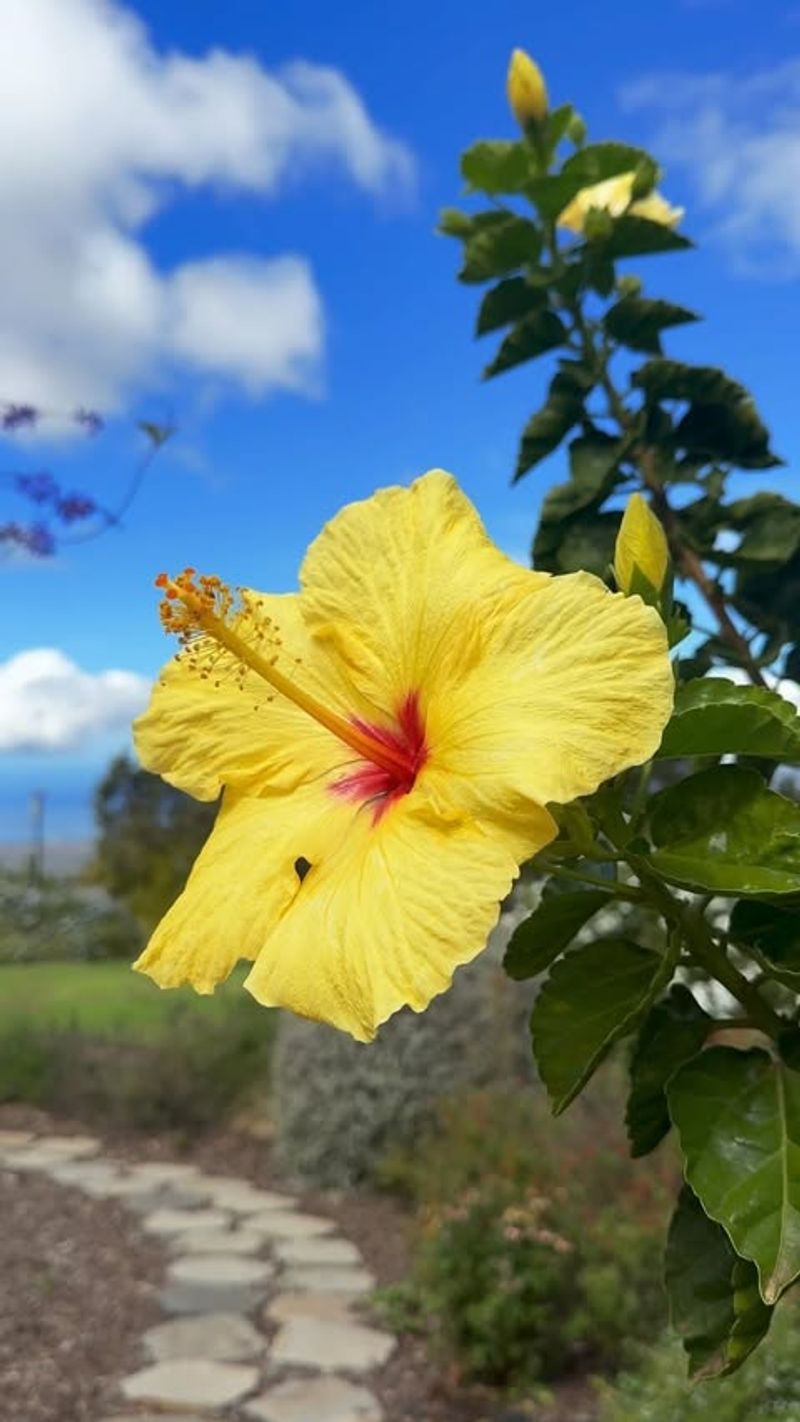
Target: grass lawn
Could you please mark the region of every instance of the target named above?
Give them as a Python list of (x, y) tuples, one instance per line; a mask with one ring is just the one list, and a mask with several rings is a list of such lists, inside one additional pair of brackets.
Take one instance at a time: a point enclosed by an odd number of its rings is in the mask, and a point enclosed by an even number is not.
[(77, 1026), (96, 1035), (147, 1036), (157, 1034), (175, 1020), (176, 1011), (202, 1014), (213, 1020), (221, 1012), (230, 1007), (231, 999), (241, 992), (242, 971), (238, 973), (212, 997), (200, 997), (190, 989), (163, 991), (143, 975), (133, 972), (127, 962), (100, 961), (85, 963), (41, 963), (0, 965), (0, 1031), (23, 1021), (44, 1025)]

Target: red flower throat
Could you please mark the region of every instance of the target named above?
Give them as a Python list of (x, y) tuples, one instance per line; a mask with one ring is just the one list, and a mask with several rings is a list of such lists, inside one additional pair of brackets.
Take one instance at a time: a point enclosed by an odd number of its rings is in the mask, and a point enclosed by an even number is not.
[[(334, 782), (331, 787), (333, 792), (349, 800), (373, 804), (373, 823), (378, 823), (390, 804), (410, 792), (429, 754), (419, 702), (419, 693), (414, 691), (407, 694), (397, 710), (395, 725), (389, 728), (351, 716), (351, 722), (365, 738), (374, 743), (376, 754), (374, 761), (368, 760), (363, 767)], [(386, 766), (387, 758), (392, 762), (391, 769)]]

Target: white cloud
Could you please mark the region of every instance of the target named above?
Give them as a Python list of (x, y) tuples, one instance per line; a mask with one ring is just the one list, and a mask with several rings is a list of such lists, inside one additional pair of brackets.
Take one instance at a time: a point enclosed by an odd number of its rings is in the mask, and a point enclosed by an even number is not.
[(686, 165), (697, 192), (699, 203), (711, 216), (714, 236), (726, 245), (736, 266), (746, 274), (766, 278), (788, 278), (800, 272), (800, 59), (791, 59), (778, 66), (749, 75), (670, 73), (653, 74), (627, 87), (621, 95), (625, 108), (650, 109), (661, 115), (653, 143), (656, 153), (668, 163)]
[(2, 47), (0, 51), (0, 189), (4, 199), (0, 229), (0, 397), (67, 407), (82, 404), (113, 408), (133, 389), (182, 363), (244, 384), (252, 391), (315, 388), (323, 338), (322, 307), (308, 263), (295, 254), (257, 260), (233, 251), (159, 271), (141, 239), (148, 218), (189, 190), (210, 186), (222, 197), (237, 190), (269, 198), (315, 169), (332, 171), (372, 194), (407, 192), (414, 173), (408, 149), (378, 129), (355, 90), (338, 71), (299, 60), (271, 74), (254, 58), (217, 49), (200, 58), (158, 52), (140, 20), (114, 0), (2, 0)]
[(0, 753), (73, 750), (86, 745), (103, 733), (125, 731), (147, 702), (151, 687), (149, 680), (130, 671), (110, 670), (97, 673), (87, 673), (56, 648), (40, 648), (22, 651), (0, 665)]

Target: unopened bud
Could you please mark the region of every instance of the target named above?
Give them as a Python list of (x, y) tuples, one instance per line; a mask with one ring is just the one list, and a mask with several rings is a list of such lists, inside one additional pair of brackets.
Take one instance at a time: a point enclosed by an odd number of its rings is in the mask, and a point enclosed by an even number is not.
[(512, 52), (507, 79), (507, 94), (509, 103), (515, 118), (523, 129), (530, 124), (541, 124), (548, 114), (548, 97), (546, 85), (541, 71), (536, 63), (524, 50), (516, 49)]
[(658, 603), (667, 580), (670, 562), (668, 545), (663, 526), (641, 494), (635, 492), (627, 503), (616, 540), (614, 562), (614, 574), (618, 588), (627, 595), (638, 594), (647, 602)]

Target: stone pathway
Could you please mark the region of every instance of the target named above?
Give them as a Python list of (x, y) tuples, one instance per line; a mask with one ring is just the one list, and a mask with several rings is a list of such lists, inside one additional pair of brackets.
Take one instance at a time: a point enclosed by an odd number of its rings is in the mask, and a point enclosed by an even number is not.
[(238, 1422), (382, 1422), (382, 1409), (367, 1384), (369, 1374), (388, 1360), (396, 1342), (390, 1335), (364, 1324), (356, 1308), (375, 1284), (356, 1246), (337, 1235), (333, 1221), (303, 1213), (289, 1196), (259, 1189), (242, 1179), (206, 1174), (189, 1165), (158, 1163), (129, 1164), (104, 1156), (100, 1141), (87, 1136), (52, 1136), (0, 1130), (0, 1165), (17, 1172), (36, 1171), (98, 1199), (115, 1199), (139, 1215), (140, 1228), (164, 1244), (165, 1280), (160, 1299), (165, 1321), (147, 1330), (141, 1341), (142, 1366), (120, 1383), (118, 1406), (96, 1422), (205, 1422), (216, 1417)]

